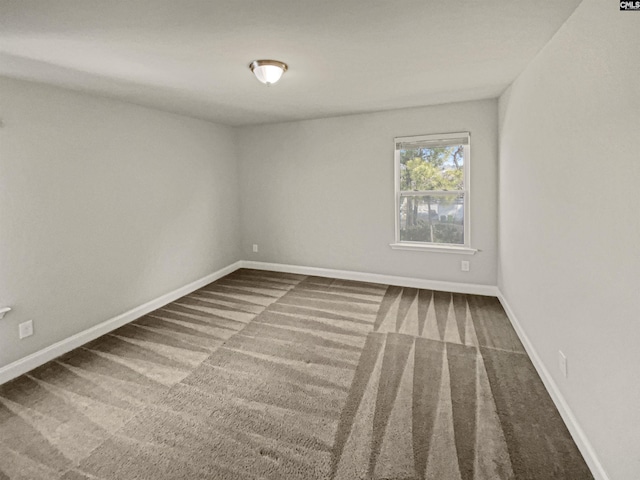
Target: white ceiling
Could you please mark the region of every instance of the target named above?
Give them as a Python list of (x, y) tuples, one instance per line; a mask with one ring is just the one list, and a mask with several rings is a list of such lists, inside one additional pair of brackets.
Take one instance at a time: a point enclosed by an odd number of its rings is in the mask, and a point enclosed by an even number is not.
[[(149, 0), (0, 0), (0, 75), (39, 81), (203, 118), (232, 126), (322, 117), (493, 97), (498, 96), (517, 76), (577, 7), (579, 0)], [(289, 70), (278, 84), (267, 88), (256, 80), (247, 68), (252, 59), (271, 58), (289, 63)]]

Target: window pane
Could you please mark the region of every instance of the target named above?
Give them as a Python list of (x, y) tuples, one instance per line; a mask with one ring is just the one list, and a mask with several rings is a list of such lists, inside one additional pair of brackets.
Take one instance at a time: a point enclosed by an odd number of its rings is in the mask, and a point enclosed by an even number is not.
[(464, 190), (464, 145), (457, 145), (425, 148), (405, 149), (400, 149), (400, 191), (451, 190)]
[(420, 242), (464, 245), (464, 195), (455, 194), (453, 195), (427, 195), (401, 197), (399, 217), (400, 221), (400, 242)]

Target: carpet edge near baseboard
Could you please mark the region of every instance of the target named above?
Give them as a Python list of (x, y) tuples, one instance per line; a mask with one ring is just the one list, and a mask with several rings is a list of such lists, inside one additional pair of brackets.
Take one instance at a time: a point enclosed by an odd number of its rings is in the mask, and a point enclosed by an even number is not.
[(242, 261), (242, 268), (280, 272), (332, 278), (380, 284), (442, 291), (465, 294), (483, 295), (497, 297), (498, 293), (497, 286), (493, 285), (454, 282), (408, 277), (344, 270), (275, 263), (252, 261)]
[(505, 311), (515, 331), (522, 343), (537, 372), (577, 446), (596, 480), (610, 480), (593, 447), (569, 405), (541, 358), (500, 288), (496, 286), (497, 296)]
[(66, 338), (8, 364), (0, 368), (0, 385), (32, 370), (62, 355), (172, 302), (212, 282), (241, 268), (326, 277), (373, 283), (452, 292), (457, 293), (498, 296), (497, 286), (452, 282), (352, 271), (284, 264), (239, 260), (212, 273), (150, 301)]
[(204, 286), (237, 270), (242, 267), (242, 261), (237, 261), (186, 285), (178, 288), (159, 297), (86, 329), (6, 365), (0, 368), (0, 385), (5, 383), (42, 365), (70, 351), (102, 336), (174, 301)]
[(538, 373), (583, 456), (597, 480), (610, 480), (591, 444), (566, 400), (544, 364), (504, 295), (497, 286), (459, 283), (361, 272), (274, 263), (239, 260), (197, 280), (73, 335), (6, 365), (0, 368), (0, 385), (5, 383), (44, 364), (49, 361), (139, 318), (241, 268), (336, 278), (340, 279), (462, 293), (495, 296), (499, 299), (510, 321), (523, 344)]

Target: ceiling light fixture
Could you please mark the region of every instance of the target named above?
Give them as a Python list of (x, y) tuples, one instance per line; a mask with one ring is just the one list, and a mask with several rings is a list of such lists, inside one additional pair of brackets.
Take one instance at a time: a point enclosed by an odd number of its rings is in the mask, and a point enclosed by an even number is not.
[(288, 67), (284, 62), (273, 60), (254, 60), (249, 66), (249, 67), (259, 81), (268, 86), (277, 82), (282, 77), (283, 73), (287, 71)]

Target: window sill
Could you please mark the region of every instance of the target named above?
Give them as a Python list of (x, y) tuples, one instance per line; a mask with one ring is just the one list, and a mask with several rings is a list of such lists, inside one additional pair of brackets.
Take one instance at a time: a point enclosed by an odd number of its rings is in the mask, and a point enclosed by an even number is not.
[(401, 250), (418, 251), (431, 252), (444, 253), (468, 255), (473, 255), (479, 251), (468, 247), (455, 246), (437, 245), (416, 244), (406, 243), (393, 243), (389, 246), (395, 250)]

